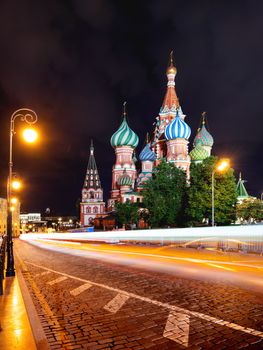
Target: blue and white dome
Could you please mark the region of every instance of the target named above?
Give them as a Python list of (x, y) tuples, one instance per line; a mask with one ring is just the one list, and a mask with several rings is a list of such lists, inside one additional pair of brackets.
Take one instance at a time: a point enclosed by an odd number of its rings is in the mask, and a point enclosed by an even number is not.
[(191, 134), (191, 130), (189, 126), (180, 118), (178, 113), (177, 111), (176, 117), (166, 126), (165, 131), (165, 138), (168, 140), (179, 138), (189, 139), (189, 138)]
[(139, 156), (140, 161), (153, 161), (151, 162), (155, 161), (156, 157), (155, 153), (150, 149), (149, 143), (148, 142), (141, 152)]

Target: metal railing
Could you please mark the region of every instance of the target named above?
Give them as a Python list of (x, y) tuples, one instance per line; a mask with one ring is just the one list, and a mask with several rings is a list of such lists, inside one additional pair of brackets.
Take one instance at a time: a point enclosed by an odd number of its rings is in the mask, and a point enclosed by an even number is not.
[(0, 295), (3, 295), (3, 283), (5, 267), (6, 257), (6, 251), (7, 237), (8, 236), (4, 235), (1, 237), (0, 254)]

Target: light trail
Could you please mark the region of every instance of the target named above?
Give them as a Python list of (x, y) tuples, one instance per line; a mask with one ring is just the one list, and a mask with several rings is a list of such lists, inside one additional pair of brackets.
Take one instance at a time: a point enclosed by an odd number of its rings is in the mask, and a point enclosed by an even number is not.
[[(113, 249), (110, 244), (109, 249), (103, 249), (98, 246), (95, 248), (89, 247), (91, 246), (86, 246), (80, 243), (64, 241), (60, 240), (44, 239), (35, 239), (37, 241), (45, 243), (62, 245), (70, 247), (73, 245), (78, 245), (77, 249), (80, 249), (90, 251), (108, 253), (114, 253), (128, 255), (134, 255), (147, 257), (154, 258), (164, 259), (175, 260), (194, 263), (201, 264), (205, 263), (208, 265), (212, 266), (212, 263), (216, 263), (224, 265), (231, 265), (250, 268), (255, 269), (262, 269), (263, 265), (260, 266), (256, 265), (246, 264), (242, 262), (226, 261), (201, 259), (186, 257), (179, 257), (175, 256), (163, 255), (152, 253), (134, 252), (130, 250), (125, 251)], [(230, 271), (235, 271), (234, 269), (226, 268), (225, 269)], [(197, 251), (196, 254), (201, 254), (201, 252)], [(151, 248), (153, 251), (157, 248)], [(129, 249), (134, 248), (130, 246)], [(71, 248), (76, 249), (74, 246)], [(162, 249), (166, 249), (163, 246)], [(262, 260), (262, 265), (263, 263), (263, 258)], [(215, 264), (213, 266), (217, 267)], [(157, 250), (158, 252), (158, 247)]]
[[(256, 261), (253, 255), (249, 261), (249, 256), (238, 254), (227, 255), (212, 251), (187, 249), (188, 248), (171, 248), (168, 246), (159, 247), (130, 245), (122, 244), (117, 246), (112, 244), (98, 243), (94, 244), (87, 242), (85, 243), (46, 239), (34, 237), (35, 239), (26, 239), (30, 243), (38, 246), (42, 248), (86, 258), (98, 260), (116, 264), (127, 265), (131, 267), (163, 273), (168, 273), (180, 277), (202, 280), (219, 281), (227, 281), (232, 284), (236, 284), (247, 289), (252, 289), (262, 293), (263, 262), (263, 258), (259, 257)], [(160, 255), (160, 248), (162, 253)]]
[(224, 267), (220, 265), (216, 264), (209, 263), (206, 265), (212, 266), (217, 268), (226, 270), (231, 271), (237, 271), (235, 269)]
[(22, 235), (21, 236), (44, 238), (50, 237), (51, 238), (61, 238), (65, 239), (70, 237), (70, 239), (108, 241), (113, 240), (120, 241), (135, 240), (139, 242), (144, 241), (161, 241), (173, 243), (174, 242), (187, 242), (199, 240), (216, 240), (214, 241), (230, 240), (230, 239), (242, 242), (246, 244), (252, 241), (263, 242), (263, 225), (252, 225), (236, 226), (231, 226), (201, 227), (189, 228), (154, 229), (148, 230), (104, 231), (96, 232), (77, 232), (69, 233), (61, 232), (49, 234), (38, 233)]

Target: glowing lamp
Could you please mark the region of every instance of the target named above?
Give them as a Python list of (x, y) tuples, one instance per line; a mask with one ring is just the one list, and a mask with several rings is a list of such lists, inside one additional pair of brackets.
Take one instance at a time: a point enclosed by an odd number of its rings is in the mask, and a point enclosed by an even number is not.
[(13, 204), (17, 204), (18, 200), (18, 199), (14, 197), (15, 198), (11, 198), (11, 203)]
[(216, 170), (220, 172), (221, 172), (225, 170), (229, 167), (229, 161), (227, 160), (223, 160), (217, 165)]
[(14, 180), (12, 183), (12, 188), (16, 190), (17, 190), (21, 188), (21, 182), (17, 180)]
[(33, 129), (32, 128), (28, 128), (23, 131), (23, 137), (26, 142), (31, 143), (35, 142), (38, 136), (37, 132)]

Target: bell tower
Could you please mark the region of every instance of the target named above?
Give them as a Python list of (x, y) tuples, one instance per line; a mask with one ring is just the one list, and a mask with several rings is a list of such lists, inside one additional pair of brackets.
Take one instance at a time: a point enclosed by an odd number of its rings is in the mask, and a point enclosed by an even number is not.
[(91, 140), (90, 150), (90, 154), (84, 183), (82, 190), (82, 200), (80, 204), (80, 220), (82, 226), (88, 226), (93, 224), (94, 218), (101, 215), (105, 213), (105, 202), (103, 202), (103, 191), (100, 180), (96, 163), (94, 154), (94, 150), (93, 141)]

